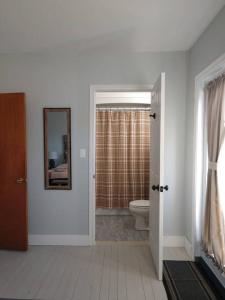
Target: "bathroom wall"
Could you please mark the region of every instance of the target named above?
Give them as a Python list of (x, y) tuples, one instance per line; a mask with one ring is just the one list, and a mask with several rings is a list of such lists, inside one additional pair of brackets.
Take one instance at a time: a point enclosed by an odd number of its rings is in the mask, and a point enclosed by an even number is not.
[[(0, 91), (22, 91), (26, 93), (27, 99), (27, 127), (28, 149), (28, 188), (29, 210), (29, 233), (34, 234), (63, 234), (88, 235), (89, 222), (88, 183), (88, 158), (79, 158), (80, 148), (86, 148), (88, 154), (89, 140), (89, 89), (91, 84), (153, 84), (160, 72), (166, 71), (166, 97), (165, 158), (166, 162), (165, 183), (169, 185), (169, 191), (165, 195), (165, 212), (164, 231), (165, 235), (183, 235), (185, 230), (184, 218), (185, 214), (184, 184), (185, 156), (185, 137), (187, 57), (187, 53), (183, 52), (166, 53), (134, 53), (126, 51), (119, 51), (105, 47), (91, 49), (78, 54), (69, 51), (58, 53), (54, 52), (30, 54), (16, 54), (0, 55)], [(72, 111), (72, 177), (73, 189), (69, 191), (54, 191), (44, 190), (43, 139), (43, 127), (42, 108), (47, 106), (54, 107), (71, 107)]]

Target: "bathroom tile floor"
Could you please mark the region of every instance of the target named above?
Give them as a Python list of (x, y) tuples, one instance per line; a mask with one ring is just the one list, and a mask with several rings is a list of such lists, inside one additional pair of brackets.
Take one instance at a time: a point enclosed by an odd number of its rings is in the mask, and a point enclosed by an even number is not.
[(148, 238), (148, 231), (139, 231), (134, 228), (134, 220), (133, 216), (128, 215), (116, 216), (108, 216), (97, 215), (96, 218), (96, 240), (99, 241), (140, 241), (147, 240)]

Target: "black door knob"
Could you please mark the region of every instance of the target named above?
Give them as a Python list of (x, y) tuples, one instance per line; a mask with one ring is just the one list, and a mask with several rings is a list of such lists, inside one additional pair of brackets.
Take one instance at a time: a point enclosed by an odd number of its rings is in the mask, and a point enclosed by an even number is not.
[(153, 191), (158, 190), (159, 192), (159, 185), (153, 185), (152, 188)]
[(163, 192), (165, 190), (166, 191), (170, 190), (169, 189), (168, 185), (164, 185), (166, 186), (160, 186), (160, 192)]

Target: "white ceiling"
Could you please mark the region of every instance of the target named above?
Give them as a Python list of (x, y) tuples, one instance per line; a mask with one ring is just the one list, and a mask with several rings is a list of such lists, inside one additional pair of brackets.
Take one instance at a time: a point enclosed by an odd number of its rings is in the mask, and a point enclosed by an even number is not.
[(130, 48), (135, 51), (168, 51), (185, 50), (189, 49), (225, 4), (225, 0), (110, 0), (0, 0), (0, 53), (15, 52), (26, 52), (41, 51), (54, 48), (73, 47), (79, 50), (104, 43), (108, 43), (119, 46), (125, 46)]

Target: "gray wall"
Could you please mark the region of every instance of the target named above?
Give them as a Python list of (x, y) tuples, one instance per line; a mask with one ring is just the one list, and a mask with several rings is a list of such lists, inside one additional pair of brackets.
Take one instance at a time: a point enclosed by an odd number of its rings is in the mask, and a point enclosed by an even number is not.
[(192, 194), (192, 190), (193, 154), (193, 134), (194, 130), (193, 126), (194, 122), (194, 103), (195, 81), (195, 76), (199, 74), (206, 67), (225, 52), (225, 7), (218, 15), (196, 43), (192, 48), (189, 53), (189, 59), (188, 64), (189, 68), (188, 75), (188, 82), (187, 105), (186, 111), (187, 113), (187, 125), (186, 162), (186, 168), (185, 189), (186, 193), (185, 202), (186, 206), (185, 209), (186, 213), (186, 217), (185, 234), (191, 242), (192, 236), (192, 203), (191, 203), (193, 195)]
[[(79, 148), (88, 148), (89, 144), (89, 88), (91, 84), (153, 84), (160, 72), (166, 71), (166, 129), (165, 133), (166, 153), (166, 183), (170, 187), (169, 192), (165, 194), (165, 214), (164, 231), (166, 235), (183, 235), (185, 230), (184, 220), (185, 216), (184, 195), (184, 172), (185, 134), (187, 62), (187, 56), (186, 52), (162, 53), (135, 53), (112, 51), (108, 49), (93, 49), (78, 55), (71, 53), (4, 55), (0, 55), (0, 91), (24, 91), (27, 96), (28, 161), (29, 228), (29, 232), (33, 234), (88, 234), (88, 159), (79, 159)], [(73, 187), (72, 191), (44, 191), (43, 146), (43, 129), (42, 110), (44, 106), (55, 107), (71, 106), (72, 112), (72, 173)]]

